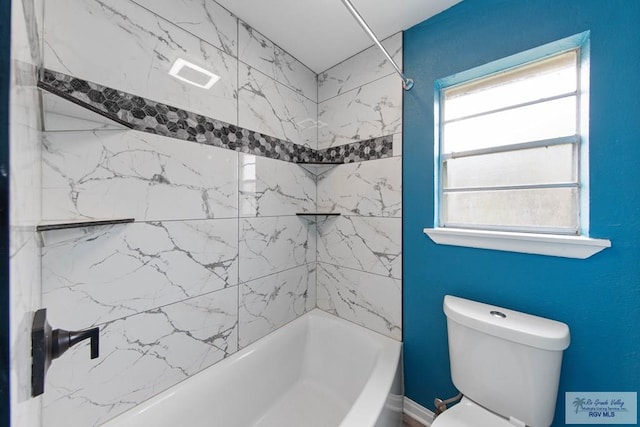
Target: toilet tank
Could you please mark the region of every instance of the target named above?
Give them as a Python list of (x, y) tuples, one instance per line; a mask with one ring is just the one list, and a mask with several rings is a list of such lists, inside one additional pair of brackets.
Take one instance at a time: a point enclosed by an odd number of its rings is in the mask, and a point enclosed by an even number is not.
[(444, 300), (444, 311), (446, 315), (452, 380), (458, 390), (471, 400), (506, 418), (512, 417), (532, 427), (550, 427), (554, 416), (563, 351), (569, 346), (569, 327), (563, 323), (498, 307), (447, 295)]

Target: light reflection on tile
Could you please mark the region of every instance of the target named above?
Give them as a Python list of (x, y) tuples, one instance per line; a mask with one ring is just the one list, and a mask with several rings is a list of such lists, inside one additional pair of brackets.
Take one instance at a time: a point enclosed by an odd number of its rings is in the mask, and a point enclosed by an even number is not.
[(240, 154), (239, 184), (240, 196), (240, 215), (244, 217), (293, 215), (298, 212), (306, 212), (315, 211), (316, 185), (313, 176), (300, 166), (294, 163), (284, 162), (254, 155)]
[[(13, 1), (11, 5), (11, 46), (2, 53), (8, 57), (10, 51), (10, 77), (6, 71), (3, 75), (10, 81), (6, 90), (10, 99), (8, 131), (10, 139), (6, 148), (9, 159), (4, 158), (3, 176), (9, 186), (8, 190), (3, 183), (3, 209), (9, 220), (5, 227), (4, 239), (8, 239), (8, 254), (4, 253), (4, 262), (7, 263), (9, 282), (1, 284), (8, 290), (9, 301), (3, 301), (6, 307), (10, 307), (9, 317), (3, 320), (8, 335), (2, 335), (8, 344), (8, 348), (2, 348), (9, 360), (3, 358), (4, 363), (9, 365), (8, 372), (4, 371), (2, 398), (9, 406), (3, 406), (3, 420), (10, 418), (9, 425), (24, 427), (41, 427), (42, 397), (31, 398), (31, 341), (30, 337), (34, 312), (42, 306), (41, 299), (40, 240), (34, 226), (40, 222), (41, 202), (41, 170), (40, 166), (41, 148), (41, 112), (34, 108), (39, 102), (39, 92), (36, 86), (36, 69), (41, 60), (41, 46), (39, 21), (42, 17), (42, 3), (31, 1)], [(7, 132), (6, 117), (2, 131)], [(3, 16), (5, 22), (10, 18)]]

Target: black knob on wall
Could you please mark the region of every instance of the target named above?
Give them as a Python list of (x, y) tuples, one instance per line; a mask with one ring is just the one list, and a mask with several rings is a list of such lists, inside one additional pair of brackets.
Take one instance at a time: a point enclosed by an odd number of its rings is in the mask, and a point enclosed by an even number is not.
[(91, 359), (99, 358), (99, 327), (81, 331), (68, 331), (61, 329), (52, 330), (46, 318), (46, 309), (40, 309), (35, 313), (32, 328), (32, 397), (38, 396), (44, 392), (44, 385), (46, 373), (53, 360), (58, 358), (71, 347), (78, 343), (90, 338), (91, 350)]

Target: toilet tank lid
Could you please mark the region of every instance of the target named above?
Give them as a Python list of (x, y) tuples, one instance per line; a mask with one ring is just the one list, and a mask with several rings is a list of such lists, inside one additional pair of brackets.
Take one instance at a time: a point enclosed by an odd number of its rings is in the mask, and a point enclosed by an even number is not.
[(448, 318), (462, 325), (485, 333), (494, 336), (540, 349), (557, 351), (566, 349), (570, 342), (569, 327), (564, 323), (499, 307), (452, 296), (446, 295), (444, 299), (444, 312)]

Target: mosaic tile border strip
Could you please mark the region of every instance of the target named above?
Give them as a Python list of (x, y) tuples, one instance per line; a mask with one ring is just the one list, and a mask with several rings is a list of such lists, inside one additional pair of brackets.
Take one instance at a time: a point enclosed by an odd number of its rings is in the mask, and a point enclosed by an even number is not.
[(321, 162), (338, 162), (349, 163), (362, 161), (379, 159), (393, 156), (393, 134), (385, 136), (364, 140), (316, 151), (316, 161)]
[(165, 104), (147, 99), (58, 72), (44, 69), (38, 87), (103, 116), (131, 129), (213, 146), (290, 162), (338, 162), (349, 163), (391, 157), (393, 153), (393, 135), (388, 135), (321, 150), (314, 149), (237, 126)]

